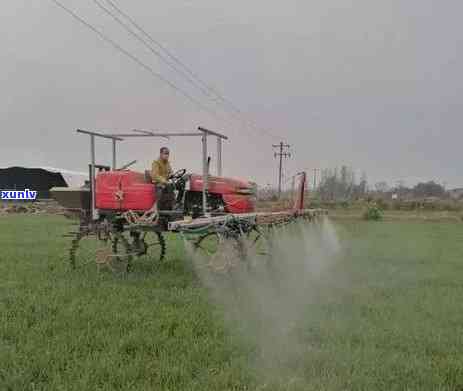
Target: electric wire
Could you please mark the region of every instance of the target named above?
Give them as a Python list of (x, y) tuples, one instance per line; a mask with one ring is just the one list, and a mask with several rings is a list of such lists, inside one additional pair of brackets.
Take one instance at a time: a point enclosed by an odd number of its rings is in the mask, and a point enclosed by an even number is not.
[(209, 95), (209, 92), (200, 85), (195, 79), (188, 75), (183, 71), (166, 59), (159, 50), (157, 50), (151, 45), (142, 37), (125, 23), (116, 15), (110, 10), (106, 7), (98, 0), (93, 0), (94, 3), (103, 11), (108, 15), (112, 17), (115, 21), (125, 29), (128, 33), (141, 42), (155, 55), (161, 59), (164, 63), (170, 67), (175, 71), (182, 74), (183, 77), (194, 86), (200, 89), (204, 94)]
[(264, 133), (271, 137), (280, 139), (281, 137), (259, 127), (252, 121), (244, 117), (244, 113), (229, 100), (227, 99), (214, 88), (204, 81), (184, 63), (179, 58), (174, 55), (142, 27), (131, 17), (125, 12), (112, 0), (105, 0), (107, 4), (108, 4), (138, 30), (153, 44), (167, 56), (189, 74), (189, 76), (167, 61), (163, 58), (161, 53), (156, 50), (137, 34), (134, 32), (115, 15), (105, 7), (97, 0), (93, 0), (97, 5), (127, 30), (130, 34), (134, 36), (147, 46), (151, 51), (162, 59), (166, 63), (182, 75), (208, 96), (213, 95), (224, 104), (229, 106), (238, 116), (237, 118), (248, 126), (259, 132)]
[[(156, 71), (150, 66), (145, 63), (139, 58), (123, 47), (114, 40), (99, 30), (93, 25), (80, 16), (74, 11), (67, 7), (58, 0), (50, 0), (56, 5), (62, 9), (71, 16), (96, 34), (103, 40), (108, 43), (114, 48), (129, 58), (147, 71), (154, 77), (160, 80), (182, 95), (188, 100), (221, 121), (225, 120), (217, 114), (217, 113), (171, 81)], [(153, 38), (129, 16), (125, 13), (111, 0), (106, 0), (109, 4), (149, 38), (151, 42), (155, 43), (172, 59), (179, 64), (190, 73), (194, 79), (205, 86), (210, 92), (215, 94), (218, 98), (232, 106), (237, 113), (241, 113), (241, 111), (198, 77), (197, 75)], [(94, 1), (103, 11), (107, 13), (126, 29), (126, 31), (139, 40), (166, 63), (189, 80), (193, 84), (194, 80), (178, 70), (179, 69), (164, 59), (161, 54), (150, 45), (140, 36), (121, 21), (118, 17), (96, 0)], [(275, 138), (280, 138), (269, 132), (259, 128), (254, 129)], [(200, 90), (205, 93), (204, 89)]]
[(223, 120), (217, 113), (209, 108), (169, 80), (157, 72), (150, 66), (145, 63), (133, 54), (105, 34), (100, 31), (94, 26), (81, 17), (75, 12), (61, 3), (59, 0), (50, 0), (82, 24), (99, 36), (103, 40), (108, 43), (114, 48), (129, 58), (150, 73), (154, 77), (162, 81), (178, 92), (197, 106), (222, 121)]

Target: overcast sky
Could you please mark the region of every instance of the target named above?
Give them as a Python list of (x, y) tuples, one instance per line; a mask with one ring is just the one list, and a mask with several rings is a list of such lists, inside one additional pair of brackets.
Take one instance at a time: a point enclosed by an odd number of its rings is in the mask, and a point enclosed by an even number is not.
[[(291, 145), (292, 156), (284, 169), (289, 174), (301, 169), (324, 168), (345, 164), (367, 173), (370, 183), (385, 180), (392, 184), (401, 178), (411, 184), (418, 180), (436, 180), (449, 186), (463, 186), (461, 155), (463, 140), (461, 129), (463, 117), (463, 23), (463, 2), (455, 0), (377, 0), (232, 1), (200, 0), (193, 1), (113, 0), (155, 38), (242, 111), (240, 121), (182, 78), (134, 39), (90, 0), (59, 0), (155, 70), (217, 114), (211, 115), (103, 41), (93, 32), (80, 24), (49, 0), (3, 0), (0, 18), (1, 69), (0, 78), (0, 166), (22, 165), (53, 166), (85, 172), (89, 156), (88, 137), (74, 133), (76, 128), (100, 130), (127, 131), (134, 128), (169, 131), (192, 131), (199, 125), (227, 133), (230, 138), (224, 148), (224, 175), (250, 177), (262, 184), (276, 182), (276, 164), (271, 145), (282, 139)], [(144, 139), (137, 141), (124, 141), (120, 146), (119, 162), (124, 163), (137, 158), (140, 170), (157, 156), (160, 145), (171, 146), (174, 168), (200, 169), (200, 139)], [(96, 144), (100, 163), (109, 163), (110, 145), (105, 142)], [(259, 132), (249, 122), (266, 131)]]

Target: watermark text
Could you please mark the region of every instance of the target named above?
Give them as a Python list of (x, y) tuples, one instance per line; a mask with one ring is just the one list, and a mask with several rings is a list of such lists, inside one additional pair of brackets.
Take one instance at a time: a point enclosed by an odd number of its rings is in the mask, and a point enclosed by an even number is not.
[(29, 189), (24, 189), (26, 190), (0, 190), (0, 199), (5, 200), (35, 200), (37, 196), (37, 191), (33, 191)]

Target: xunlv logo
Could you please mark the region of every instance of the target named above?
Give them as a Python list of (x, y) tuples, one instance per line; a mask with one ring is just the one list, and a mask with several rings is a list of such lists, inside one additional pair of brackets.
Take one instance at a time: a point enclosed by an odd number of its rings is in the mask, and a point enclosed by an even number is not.
[(37, 196), (37, 191), (32, 191), (28, 189), (23, 190), (25, 191), (9, 190), (0, 190), (0, 199), (5, 200), (35, 200)]

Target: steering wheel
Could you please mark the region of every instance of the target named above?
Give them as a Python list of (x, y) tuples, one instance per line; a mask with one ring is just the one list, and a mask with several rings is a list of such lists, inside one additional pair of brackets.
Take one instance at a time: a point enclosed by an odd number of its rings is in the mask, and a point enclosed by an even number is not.
[(180, 179), (185, 175), (186, 171), (186, 169), (180, 169), (170, 175), (168, 179), (171, 180), (175, 181)]

